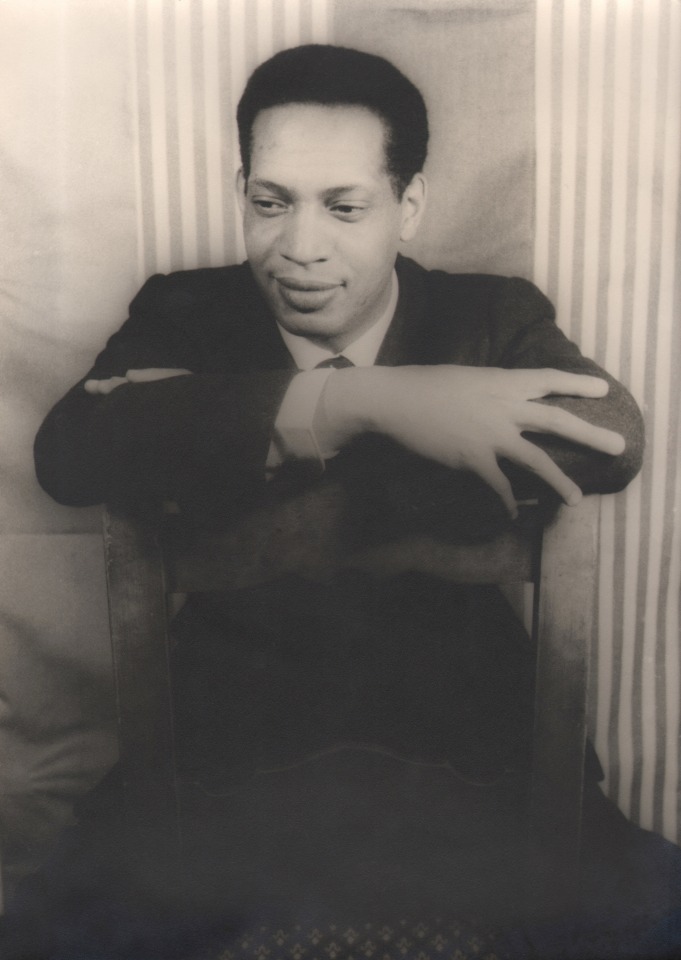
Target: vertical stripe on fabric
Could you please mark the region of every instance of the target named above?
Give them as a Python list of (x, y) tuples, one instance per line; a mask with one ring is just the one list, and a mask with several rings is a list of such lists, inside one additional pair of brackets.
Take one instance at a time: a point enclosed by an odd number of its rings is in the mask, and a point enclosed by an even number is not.
[(587, 87), (588, 92), (586, 105), (587, 121), (585, 136), (585, 210), (582, 238), (583, 244), (583, 275), (581, 305), (580, 343), (586, 355), (594, 356), (596, 352), (596, 336), (599, 279), (601, 195), (602, 191), (604, 86), (604, 71), (606, 24), (606, 4), (596, 0), (590, 4), (590, 11)]
[[(627, 233), (625, 249), (624, 320), (622, 339), (622, 373), (638, 400), (644, 404), (650, 423), (654, 401), (646, 377), (647, 355), (655, 341), (655, 323), (649, 323), (650, 222), (646, 214), (651, 194), (650, 166), (647, 162), (648, 142), (641, 139), (645, 134), (646, 73), (645, 54), (645, 11), (653, 9), (651, 4), (634, 3), (631, 20), (629, 124), (629, 154), (627, 158)], [(624, 755), (620, 780), (622, 794), (628, 793), (627, 807), (633, 819), (642, 823), (642, 780), (646, 730), (650, 728), (648, 713), (655, 710), (655, 703), (644, 701), (643, 688), (645, 673), (645, 625), (648, 619), (646, 603), (646, 572), (652, 568), (647, 533), (650, 527), (652, 464), (648, 456), (639, 479), (629, 491), (628, 502), (635, 510), (626, 526), (627, 562), (626, 598), (630, 601), (624, 609), (631, 615), (631, 689), (622, 691), (622, 708), (631, 713), (632, 749)], [(625, 634), (625, 654), (629, 653), (630, 642)]]
[[(222, 108), (220, 69), (220, 49), (219, 45), (220, 23), (217, 0), (204, 0), (203, 23), (203, 72), (202, 79), (205, 92), (204, 107), (205, 141), (206, 209), (208, 251), (207, 262), (211, 265), (223, 264), (226, 258), (224, 222), (226, 203), (224, 193), (233, 193), (233, 182), (226, 182), (223, 175), (222, 162), (223, 143), (230, 129), (231, 118), (226, 115)], [(234, 209), (231, 203), (231, 216), (234, 217)]]
[(671, 388), (665, 491), (665, 533), (664, 546), (669, 545), (669, 562), (667, 566), (661, 606), (664, 629), (660, 631), (660, 646), (665, 645), (658, 653), (658, 675), (663, 678), (665, 693), (665, 728), (669, 733), (665, 741), (662, 803), (658, 805), (660, 821), (659, 828), (668, 837), (679, 836), (679, 806), (678, 802), (679, 758), (677, 731), (681, 728), (679, 693), (681, 689), (679, 591), (681, 587), (681, 342), (678, 319), (681, 315), (681, 272), (679, 268), (679, 221), (681, 214), (679, 183), (681, 176), (681, 5), (672, 3), (662, 36), (668, 39), (664, 46), (667, 62), (666, 84), (661, 93), (662, 114), (666, 120), (661, 150), (662, 188), (660, 203), (662, 224), (658, 306), (662, 332), (658, 341), (658, 356), (666, 346)]
[(209, 256), (207, 170), (206, 165), (207, 136), (205, 114), (205, 101), (206, 95), (203, 72), (204, 56), (203, 44), (204, 26), (203, 8), (201, 4), (192, 4), (191, 9), (191, 30), (193, 109), (193, 139), (196, 221), (197, 264), (207, 263)]
[(313, 0), (311, 12), (311, 38), (314, 43), (322, 43), (328, 40), (329, 32), (329, 24), (330, 20), (328, 4), (327, 0)]
[(273, 14), (271, 0), (256, 0), (255, 9), (255, 18), (257, 42), (257, 57), (259, 63), (269, 58), (274, 53), (273, 32)]
[(610, 254), (607, 310), (609, 321), (606, 327), (606, 348), (605, 363), (608, 368), (616, 371), (620, 370), (621, 342), (621, 322), (624, 311), (624, 261), (627, 221), (627, 176), (628, 164), (630, 61), (630, 8), (626, 0), (616, 0), (614, 68), (613, 128), (612, 168), (609, 172), (612, 185), (612, 206), (610, 216)]
[(556, 204), (559, 212), (557, 299), (560, 306), (561, 325), (567, 336), (574, 337), (572, 317), (573, 263), (574, 246), (577, 139), (579, 97), (578, 93), (580, 73), (579, 69), (580, 3), (563, 5), (562, 36), (561, 49), (562, 63), (560, 93), (562, 105), (560, 147), (560, 196)]
[(153, 162), (151, 147), (151, 104), (149, 86), (149, 64), (147, 0), (132, 0), (134, 8), (131, 24), (134, 32), (135, 52), (137, 59), (137, 95), (134, 100), (138, 113), (136, 126), (138, 131), (139, 155), (140, 206), (138, 217), (141, 223), (143, 236), (142, 263), (145, 278), (156, 269), (156, 238), (154, 209)]
[[(558, 302), (559, 276), (559, 258), (555, 253), (559, 249), (561, 180), (563, 174), (562, 151), (562, 102), (563, 94), (562, 83), (563, 77), (560, 65), (562, 61), (563, 21), (566, 6), (561, 3), (553, 3), (551, 38), (551, 58), (550, 67), (553, 79), (551, 90), (551, 114), (550, 139), (552, 156), (550, 180), (549, 233), (549, 255), (548, 259), (547, 288), (555, 291), (554, 297)], [(566, 323), (561, 311), (558, 322), (562, 325)]]
[(283, 42), (285, 47), (294, 46), (299, 35), (300, 23), (300, 5), (299, 0), (283, 0), (284, 25)]
[(534, 279), (539, 287), (546, 290), (548, 286), (549, 258), (549, 230), (550, 226), (552, 153), (551, 146), (552, 112), (552, 69), (551, 65), (552, 5), (548, 0), (537, 0), (535, 49), (536, 53), (535, 114), (535, 135), (536, 139), (535, 210)]
[(190, 4), (179, 4), (176, 9), (176, 29), (175, 33), (177, 72), (176, 80), (177, 88), (177, 115), (179, 166), (179, 182), (181, 209), (181, 239), (182, 243), (181, 262), (186, 268), (198, 265), (197, 208), (197, 189), (195, 171), (194, 109), (195, 97), (193, 81), (193, 58), (195, 54), (192, 42), (192, 14)]
[[(642, 824), (658, 831), (662, 830), (663, 810), (662, 794), (665, 774), (664, 725), (667, 706), (667, 693), (664, 682), (665, 632), (664, 609), (670, 568), (671, 530), (665, 520), (673, 509), (673, 498), (669, 498), (667, 465), (673, 450), (673, 431), (666, 415), (672, 411), (673, 345), (670, 339), (670, 316), (665, 316), (662, 307), (661, 272), (664, 238), (664, 217), (654, 215), (654, 204), (651, 225), (649, 328), (656, 335), (651, 339), (646, 360), (646, 402), (650, 409), (654, 427), (651, 448), (652, 474), (651, 518), (649, 554), (651, 561), (647, 583), (647, 605), (655, 605), (654, 615), (645, 619), (646, 675), (644, 679), (644, 703), (648, 700), (655, 705), (655, 734), (653, 747), (642, 759)], [(669, 6), (662, 2), (658, 22), (651, 26), (657, 34), (655, 95), (648, 106), (655, 114), (652, 168), (653, 196), (660, 197), (663, 189), (667, 94), (667, 80), (670, 68), (669, 55)]]
[(163, 272), (169, 271), (171, 262), (168, 161), (168, 149), (166, 125), (166, 101), (164, 55), (164, 7), (154, 0), (147, 3), (148, 34), (147, 38), (149, 106), (150, 110), (149, 125), (152, 172), (152, 188), (155, 246), (155, 262), (152, 269)]
[(222, 204), (220, 229), (221, 237), (216, 246), (222, 253), (221, 263), (225, 263), (242, 258), (232, 238), (236, 235), (236, 225), (241, 219), (237, 204), (235, 177), (240, 164), (237, 128), (235, 117), (238, 99), (242, 91), (233, 89), (231, 82), (231, 26), (229, 5), (215, 1), (217, 5), (217, 18), (215, 24), (215, 54), (217, 62), (217, 82), (219, 93), (216, 106), (219, 121), (215, 136), (219, 143), (219, 152), (215, 157), (214, 177), (222, 184)]
[(163, 62), (165, 75), (164, 82), (166, 117), (166, 148), (168, 179), (168, 195), (167, 199), (169, 231), (169, 242), (171, 254), (170, 270), (178, 269), (182, 265), (183, 216), (182, 202), (183, 190), (180, 169), (180, 136), (178, 106), (178, 74), (176, 34), (176, 21), (179, 5), (166, 3), (163, 7)]
[[(229, 49), (228, 53), (230, 68), (230, 89), (234, 98), (232, 106), (231, 117), (235, 114), (237, 100), (246, 83), (247, 75), (247, 69), (245, 55), (245, 44), (246, 24), (244, 0), (231, 0), (229, 7)], [(236, 249), (236, 260), (242, 260), (246, 257), (240, 216), (234, 217), (233, 232), (228, 249)], [(236, 171), (240, 164), (238, 142), (236, 136), (230, 150), (232, 168)]]
[[(653, 190), (640, 188), (641, 184), (652, 185), (655, 181), (655, 154), (659, 145), (656, 133), (660, 118), (657, 101), (660, 13), (658, 0), (649, 0), (643, 10), (641, 62), (641, 104), (638, 151), (637, 242), (639, 249), (635, 267), (633, 306), (633, 346), (632, 371), (636, 368), (635, 357), (640, 358), (637, 376), (632, 373), (632, 382), (640, 378), (647, 408), (653, 424), (649, 475), (645, 500), (646, 515), (642, 533), (648, 530), (648, 542), (642, 556), (644, 569), (642, 607), (646, 612), (643, 624), (640, 697), (641, 723), (640, 806), (638, 821), (646, 828), (653, 827), (655, 767), (657, 759), (657, 709), (655, 675), (658, 627), (657, 610), (660, 588), (662, 512), (664, 505), (664, 466), (660, 471), (660, 458), (667, 455), (665, 435), (660, 430), (659, 410), (668, 411), (669, 374), (657, 352), (659, 333), (654, 321), (657, 313), (657, 287), (651, 290), (651, 270), (659, 258), (656, 239), (657, 230), (653, 220)], [(656, 367), (664, 375), (658, 384), (654, 376)]]
[(128, 0), (128, 36), (129, 50), (131, 129), (135, 186), (137, 266), (137, 282), (140, 286), (147, 276), (145, 256), (145, 245), (142, 188), (142, 160), (140, 138), (140, 76), (139, 67), (141, 38), (137, 26), (138, 9), (136, 0)]

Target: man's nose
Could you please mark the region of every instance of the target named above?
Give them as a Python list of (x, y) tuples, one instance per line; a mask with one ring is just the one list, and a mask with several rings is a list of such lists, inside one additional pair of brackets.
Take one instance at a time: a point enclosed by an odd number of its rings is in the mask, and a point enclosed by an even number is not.
[(328, 259), (328, 236), (323, 223), (323, 218), (317, 211), (302, 208), (290, 211), (286, 219), (286, 224), (282, 239), (281, 252), (284, 258), (300, 265), (304, 265)]

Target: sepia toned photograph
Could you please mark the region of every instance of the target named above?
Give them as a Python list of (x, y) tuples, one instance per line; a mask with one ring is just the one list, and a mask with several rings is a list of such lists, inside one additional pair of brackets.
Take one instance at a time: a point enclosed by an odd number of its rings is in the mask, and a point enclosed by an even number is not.
[(0, 957), (11, 960), (671, 960), (681, 956), (681, 635), (681, 332), (680, 328), (681, 4), (676, 0), (1, 0), (0, 5), (0, 173), (2, 481), (0, 488)]

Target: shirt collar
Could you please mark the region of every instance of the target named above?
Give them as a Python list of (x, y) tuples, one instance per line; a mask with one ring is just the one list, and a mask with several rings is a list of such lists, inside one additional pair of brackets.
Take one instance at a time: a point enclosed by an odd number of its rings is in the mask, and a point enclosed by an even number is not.
[[(342, 354), (356, 366), (365, 367), (374, 365), (377, 355), (394, 315), (399, 293), (399, 285), (396, 273), (393, 269), (390, 300), (382, 316), (367, 330), (343, 350)], [(338, 352), (320, 346), (305, 338), (292, 334), (277, 323), (279, 331), (298, 369), (303, 370), (313, 369), (322, 361), (338, 356)]]

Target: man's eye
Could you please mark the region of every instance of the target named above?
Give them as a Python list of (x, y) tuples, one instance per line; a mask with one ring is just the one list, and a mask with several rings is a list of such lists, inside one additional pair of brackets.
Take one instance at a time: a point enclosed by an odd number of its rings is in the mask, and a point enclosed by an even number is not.
[(365, 206), (358, 204), (345, 203), (341, 204), (335, 204), (331, 209), (334, 214), (342, 219), (349, 220), (354, 220), (359, 218), (366, 212), (367, 208)]
[(280, 201), (267, 198), (253, 198), (252, 203), (261, 214), (267, 216), (275, 216), (285, 211), (286, 209), (286, 205)]

